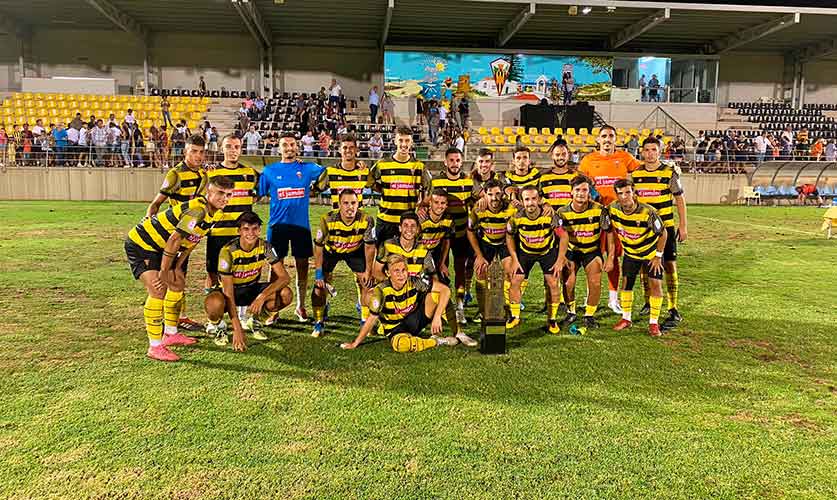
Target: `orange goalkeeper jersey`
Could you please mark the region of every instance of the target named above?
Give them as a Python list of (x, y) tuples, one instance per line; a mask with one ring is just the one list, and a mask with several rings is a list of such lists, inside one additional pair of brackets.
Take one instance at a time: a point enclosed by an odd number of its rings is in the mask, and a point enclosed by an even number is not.
[(578, 171), (594, 180), (596, 189), (602, 198), (598, 202), (606, 206), (616, 200), (616, 195), (612, 185), (618, 180), (627, 178), (629, 172), (636, 170), (640, 165), (640, 161), (626, 151), (617, 151), (610, 155), (605, 155), (597, 151), (587, 155), (581, 160)]

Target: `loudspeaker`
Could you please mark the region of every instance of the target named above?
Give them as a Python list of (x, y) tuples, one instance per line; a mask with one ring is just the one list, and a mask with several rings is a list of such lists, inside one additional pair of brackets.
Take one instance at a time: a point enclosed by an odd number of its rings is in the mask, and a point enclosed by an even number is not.
[(595, 108), (587, 102), (580, 102), (578, 103), (567, 107), (561, 124), (562, 128), (587, 128), (588, 130), (593, 128), (594, 120), (594, 114)]
[(623, 68), (618, 68), (613, 70), (613, 77), (612, 81), (614, 86), (620, 88), (628, 88), (628, 75), (627, 71)]

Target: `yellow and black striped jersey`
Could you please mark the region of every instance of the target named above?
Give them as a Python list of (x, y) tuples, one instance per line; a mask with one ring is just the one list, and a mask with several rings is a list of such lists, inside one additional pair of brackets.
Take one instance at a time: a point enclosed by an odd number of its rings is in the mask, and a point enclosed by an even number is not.
[(256, 198), (256, 187), (258, 183), (258, 172), (253, 168), (241, 165), (233, 169), (221, 166), (208, 171), (208, 180), (222, 176), (229, 178), (234, 182), (234, 189), (233, 196), (229, 201), (220, 220), (212, 229), (209, 236), (238, 236), (237, 220), (241, 213), (251, 211)]
[(538, 186), (541, 175), (541, 172), (536, 168), (530, 167), (529, 171), (522, 175), (518, 175), (512, 170), (505, 172), (504, 175), (511, 187), (517, 188), (516, 190), (518, 193), (521, 188), (529, 186)]
[(545, 215), (541, 209), (541, 213), (534, 219), (530, 218), (522, 208), (508, 221), (508, 234), (514, 236), (519, 250), (531, 255), (544, 255), (550, 251), (555, 245), (555, 236), (554, 232), (558, 224), (557, 214)]
[(392, 157), (388, 159), (378, 161), (373, 167), (371, 173), (375, 188), (381, 193), (381, 200), (379, 205), (378, 218), (385, 222), (396, 224), (400, 223), (400, 217), (403, 212), (415, 210), (421, 192), (429, 189), (432, 178), (422, 162), (411, 157), (409, 161), (401, 162)]
[(653, 207), (657, 212), (665, 227), (675, 227), (674, 212), (674, 196), (681, 196), (683, 192), (679, 166), (664, 163), (654, 171), (646, 170), (644, 165), (634, 171), (630, 175), (635, 185), (635, 190), (638, 200)]
[(661, 219), (653, 208), (647, 204), (637, 203), (636, 207), (632, 213), (626, 213), (622, 208), (619, 202), (615, 201), (608, 206), (607, 211), (610, 222), (623, 247), (625, 255), (637, 260), (650, 260), (655, 256), (656, 247), (660, 234), (663, 230), (663, 225)]
[(314, 239), (314, 244), (324, 248), (325, 252), (336, 254), (346, 254), (360, 250), (363, 244), (376, 244), (374, 219), (363, 211), (359, 209), (354, 219), (348, 225), (343, 221), (339, 210), (335, 209), (321, 216), (320, 224)]
[[(385, 335), (390, 336), (391, 332), (410, 314), (425, 305), (419, 302), (419, 298), (430, 289), (427, 283), (416, 277), (410, 277), (401, 289), (395, 289), (390, 280), (383, 281), (372, 290), (369, 301), (369, 307), (370, 313), (377, 315), (383, 326)], [(423, 315), (423, 310), (418, 312)]]
[(442, 188), (447, 192), (447, 198), (448, 202), (447, 211), (453, 221), (455, 230), (454, 237), (459, 238), (465, 237), (467, 228), (468, 213), (476, 198), (476, 192), (473, 180), (467, 177), (462, 175), (457, 179), (450, 179), (444, 171), (432, 179), (431, 189)]
[(146, 219), (129, 231), (128, 239), (146, 250), (153, 252), (162, 252), (168, 240), (175, 231), (179, 232), (183, 237), (178, 251), (184, 251), (197, 245), (202, 238), (221, 217), (223, 213), (218, 209), (214, 214), (210, 215), (206, 199), (200, 196), (188, 202), (176, 205), (163, 212)]
[(541, 175), (539, 182), (539, 189), (546, 202), (555, 209), (562, 207), (568, 204), (572, 201), (571, 186), (571, 180), (579, 174), (569, 169), (563, 173), (556, 173), (552, 170)]
[(410, 276), (417, 276), (421, 274), (431, 274), (435, 272), (435, 264), (429, 249), (418, 242), (409, 250), (403, 248), (400, 243), (400, 238), (396, 237), (388, 240), (378, 249), (378, 253), (376, 259), (380, 264), (385, 264), (388, 256), (394, 254), (404, 256), (407, 260), (407, 268)]
[(559, 220), (559, 224), (568, 235), (568, 250), (586, 254), (595, 252), (600, 249), (600, 240), (602, 232), (610, 230), (610, 222), (606, 209), (598, 203), (590, 201), (582, 211), (576, 211), (571, 203), (559, 208), (556, 213)]
[(342, 164), (331, 166), (326, 168), (315, 183), (315, 187), (317, 191), (322, 192), (329, 190), (333, 209), (339, 208), (339, 194), (346, 189), (351, 189), (357, 194), (359, 205), (362, 205), (364, 188), (371, 187), (372, 181), (369, 168), (361, 161), (356, 161), (355, 168), (351, 170), (342, 169)]
[(473, 183), (473, 191), (475, 198), (479, 198), (483, 193), (484, 186), (489, 180), (496, 179), (503, 185), (503, 190), (509, 184), (508, 180), (500, 173), (492, 171), (491, 176), (487, 179), (483, 180), (475, 168), (469, 176)]
[(174, 167), (167, 171), (159, 192), (168, 197), (169, 204), (172, 206), (190, 201), (200, 195), (205, 195), (205, 191), (208, 178), (207, 174), (202, 168), (196, 171), (189, 168), (184, 162), (181, 162)]
[(445, 212), (438, 221), (433, 221), (429, 213), (420, 224), (420, 233), (418, 237), (421, 244), (431, 251), (438, 247), (444, 239), (449, 239), (454, 237), (455, 232), (453, 219)]
[(493, 245), (505, 245), (505, 239), (509, 219), (514, 216), (517, 210), (514, 206), (505, 202), (499, 212), (494, 212), (487, 208), (484, 210), (479, 210), (475, 207), (470, 214), (468, 230), (474, 232), (478, 238), (486, 243)]
[(224, 246), (219, 252), (218, 271), (220, 275), (232, 276), (235, 287), (241, 287), (259, 282), (265, 262), (270, 266), (281, 260), (270, 243), (260, 238), (257, 243), (251, 250), (247, 251), (241, 247), (240, 238), (236, 238)]

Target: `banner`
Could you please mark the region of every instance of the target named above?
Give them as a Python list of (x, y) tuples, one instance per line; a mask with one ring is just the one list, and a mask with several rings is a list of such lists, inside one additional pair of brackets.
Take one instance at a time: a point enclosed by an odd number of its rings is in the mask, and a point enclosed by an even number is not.
[(613, 59), (608, 57), (562, 56), (549, 56), (525, 54), (494, 54), (385, 51), (385, 91), (394, 96), (421, 96), (425, 99), (450, 100), (453, 96), (460, 97), (467, 95), (470, 99), (493, 98), (528, 100), (538, 100), (545, 98), (559, 102), (569, 91), (573, 100), (590, 101), (609, 100), (612, 83)]

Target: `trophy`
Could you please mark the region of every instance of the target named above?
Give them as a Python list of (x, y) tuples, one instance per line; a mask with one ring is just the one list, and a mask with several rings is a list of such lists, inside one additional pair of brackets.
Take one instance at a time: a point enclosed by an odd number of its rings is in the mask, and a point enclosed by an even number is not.
[(504, 296), (503, 290), (505, 275), (500, 259), (496, 258), (489, 264), (487, 271), (487, 281), (485, 294), (485, 304), (481, 305), (482, 309), (482, 318), (479, 347), (481, 354), (506, 354), (506, 338)]

